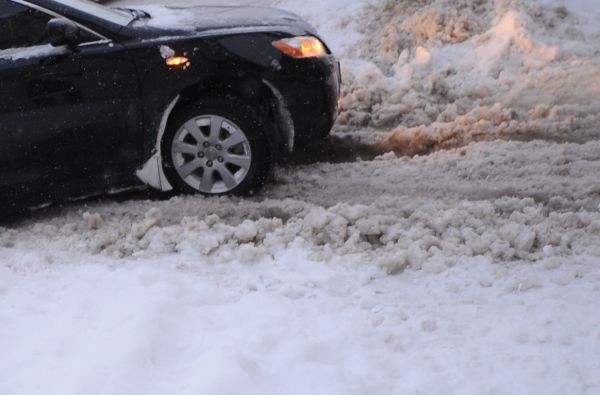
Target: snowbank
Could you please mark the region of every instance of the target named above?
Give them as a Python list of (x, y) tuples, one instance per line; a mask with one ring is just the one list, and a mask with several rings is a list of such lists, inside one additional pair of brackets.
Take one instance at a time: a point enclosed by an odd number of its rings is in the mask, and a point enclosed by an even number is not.
[(418, 154), (445, 147), (465, 145), (472, 141), (501, 138), (527, 140), (540, 139), (581, 142), (598, 137), (600, 80), (598, 35), (600, 31), (599, 19), (581, 16), (582, 3), (544, 2), (499, 0), (478, 2), (464, 0), (442, 1), (432, 0), (418, 3), (390, 1), (374, 6), (368, 14), (364, 29), (368, 32), (360, 61), (347, 64), (345, 70), (346, 83), (342, 101), (344, 109), (340, 120), (343, 125), (393, 129), (391, 136), (385, 140), (383, 147), (401, 154)]

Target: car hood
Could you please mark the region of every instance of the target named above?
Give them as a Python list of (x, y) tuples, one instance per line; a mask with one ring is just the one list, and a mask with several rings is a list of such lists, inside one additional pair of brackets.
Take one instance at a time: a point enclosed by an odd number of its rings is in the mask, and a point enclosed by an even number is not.
[(204, 32), (238, 30), (281, 30), (296, 34), (316, 34), (316, 30), (298, 16), (292, 13), (274, 8), (262, 7), (232, 6), (198, 6), (188, 7), (166, 6), (144, 6), (139, 8), (149, 14), (150, 18), (144, 19), (134, 22), (134, 26), (154, 30), (161, 34), (172, 33), (191, 35)]

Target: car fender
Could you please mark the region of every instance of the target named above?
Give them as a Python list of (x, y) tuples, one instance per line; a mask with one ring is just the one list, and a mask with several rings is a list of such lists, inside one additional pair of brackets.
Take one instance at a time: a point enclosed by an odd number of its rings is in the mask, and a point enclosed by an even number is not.
[(281, 142), (281, 144), (287, 153), (291, 153), (294, 149), (295, 133), (295, 129), (293, 119), (287, 105), (285, 99), (281, 93), (273, 84), (266, 80), (262, 81), (271, 91), (276, 102), (275, 104), (277, 131), (279, 133), (278, 137)]

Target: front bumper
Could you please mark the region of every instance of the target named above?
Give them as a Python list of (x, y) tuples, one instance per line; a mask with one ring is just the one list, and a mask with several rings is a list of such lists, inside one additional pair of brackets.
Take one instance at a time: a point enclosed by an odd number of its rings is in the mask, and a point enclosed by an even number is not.
[(295, 143), (300, 144), (316, 139), (321, 139), (328, 135), (338, 115), (338, 104), (340, 93), (341, 78), (339, 62), (333, 55), (319, 58), (295, 59), (286, 57), (281, 59), (281, 70), (273, 78), (272, 82), (282, 95), (293, 121), (295, 133)]

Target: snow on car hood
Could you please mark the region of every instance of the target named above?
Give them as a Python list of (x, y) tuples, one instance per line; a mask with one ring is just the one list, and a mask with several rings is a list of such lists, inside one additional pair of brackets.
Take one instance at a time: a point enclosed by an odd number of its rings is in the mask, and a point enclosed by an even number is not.
[(244, 28), (279, 28), (300, 33), (315, 33), (315, 29), (295, 14), (274, 8), (262, 7), (232, 6), (200, 6), (188, 7), (166, 6), (144, 6), (143, 10), (149, 14), (152, 18), (136, 22), (137, 26), (147, 26), (171, 31), (184, 32), (201, 32), (215, 30), (224, 30)]

